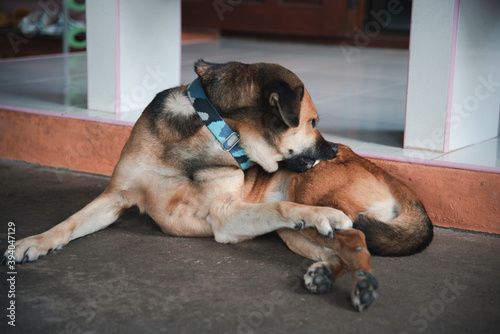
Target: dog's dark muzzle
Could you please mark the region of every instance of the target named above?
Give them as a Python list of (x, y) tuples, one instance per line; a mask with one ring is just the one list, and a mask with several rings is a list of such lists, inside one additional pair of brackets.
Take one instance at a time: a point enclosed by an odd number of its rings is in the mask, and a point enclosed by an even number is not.
[(323, 161), (330, 160), (336, 157), (336, 154), (338, 150), (338, 146), (335, 144), (325, 142), (325, 144), (321, 145), (317, 151), (318, 152), (312, 152), (309, 154), (304, 154), (284, 160), (280, 162), (280, 166), (291, 170), (295, 172), (302, 173), (314, 167), (318, 160)]

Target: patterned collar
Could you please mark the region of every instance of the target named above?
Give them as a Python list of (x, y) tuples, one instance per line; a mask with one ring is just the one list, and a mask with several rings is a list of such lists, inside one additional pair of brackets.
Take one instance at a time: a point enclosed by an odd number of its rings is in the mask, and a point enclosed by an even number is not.
[(231, 129), (215, 109), (205, 94), (198, 78), (197, 78), (187, 87), (187, 93), (190, 101), (200, 118), (219, 142), (220, 142), (224, 150), (228, 151), (238, 163), (243, 171), (250, 167), (251, 162), (243, 149), (239, 144), (240, 139), (239, 134)]

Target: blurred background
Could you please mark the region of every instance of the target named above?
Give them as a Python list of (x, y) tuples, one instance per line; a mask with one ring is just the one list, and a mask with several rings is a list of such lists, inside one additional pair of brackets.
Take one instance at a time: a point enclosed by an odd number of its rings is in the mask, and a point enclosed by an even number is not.
[[(411, 12), (411, 0), (235, 0), (182, 0), (182, 28), (184, 40), (215, 36), (232, 36), (270, 40), (336, 44), (346, 43), (350, 45), (362, 44), (366, 33), (370, 34), (370, 47), (408, 48)], [(0, 5), (0, 58), (7, 58), (51, 54), (66, 51), (85, 51), (85, 0), (70, 0), (65, 10), (61, 0), (1, 0)], [(11, 46), (12, 41), (20, 46), (17, 53)], [(397, 13), (385, 14), (391, 8), (397, 8)], [(362, 32), (359, 27), (364, 27)]]

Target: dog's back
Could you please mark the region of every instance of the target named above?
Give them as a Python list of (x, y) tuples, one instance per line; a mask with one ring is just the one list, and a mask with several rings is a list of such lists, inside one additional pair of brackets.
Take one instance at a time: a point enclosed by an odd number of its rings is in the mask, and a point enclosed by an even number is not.
[(433, 229), (432, 224), (422, 204), (411, 190), (398, 180), (371, 162), (359, 156), (346, 146), (339, 144), (336, 159), (322, 162), (312, 169), (302, 174), (296, 174), (290, 182), (290, 186), (288, 200), (309, 205), (328, 206), (341, 210), (353, 220), (353, 228), (363, 231), (370, 252), (375, 255), (392, 256), (404, 256), (420, 252), (428, 246), (433, 237)]

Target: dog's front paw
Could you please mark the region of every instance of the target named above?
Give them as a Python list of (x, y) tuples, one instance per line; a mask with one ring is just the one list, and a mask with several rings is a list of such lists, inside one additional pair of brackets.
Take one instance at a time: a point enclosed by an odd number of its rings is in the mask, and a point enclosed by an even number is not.
[(314, 209), (307, 208), (309, 209), (301, 214), (305, 217), (295, 224), (295, 229), (301, 229), (309, 227), (315, 227), (320, 234), (327, 237), (332, 241), (334, 234), (334, 229), (347, 229), (352, 227), (352, 222), (350, 218), (341, 211), (339, 210), (328, 207), (314, 207)]
[(331, 241), (333, 238), (333, 229), (340, 230), (345, 229), (352, 228), (353, 224), (350, 218), (341, 211), (339, 210), (327, 207), (323, 207), (317, 212), (321, 218), (317, 219), (317, 223), (315, 225), (318, 231), (322, 234), (329, 237)]
[(312, 219), (304, 220), (300, 220), (297, 224), (296, 223), (294, 228), (297, 229), (302, 229), (310, 227), (315, 227), (319, 233), (328, 238), (331, 240), (333, 240), (334, 233), (333, 229), (328, 220), (322, 217), (317, 217), (317, 219)]
[(346, 215), (343, 211), (331, 208), (325, 208), (329, 210), (328, 211), (327, 216), (330, 222), (330, 223), (334, 229), (340, 230), (352, 228), (353, 224), (352, 220)]
[(62, 248), (62, 246), (58, 246), (51, 243), (49, 238), (44, 238), (42, 234), (25, 238), (20, 240), (15, 243), (14, 252), (10, 250), (6, 250), (2, 259), (2, 263), (7, 263), (7, 261), (13, 261), (24, 264), (27, 262), (31, 262), (36, 260), (46, 255), (51, 253), (53, 250)]
[(363, 270), (359, 270), (354, 274), (355, 280), (353, 289), (351, 294), (351, 298), (352, 304), (356, 310), (360, 312), (369, 307), (374, 303), (378, 296), (378, 295), (375, 291), (378, 287), (378, 283), (375, 277), (370, 273)]
[(316, 262), (308, 268), (307, 272), (304, 276), (304, 282), (306, 287), (311, 293), (315, 293), (320, 294), (328, 292), (331, 288), (334, 282), (334, 277), (331, 271), (328, 267), (328, 263), (324, 262)]

